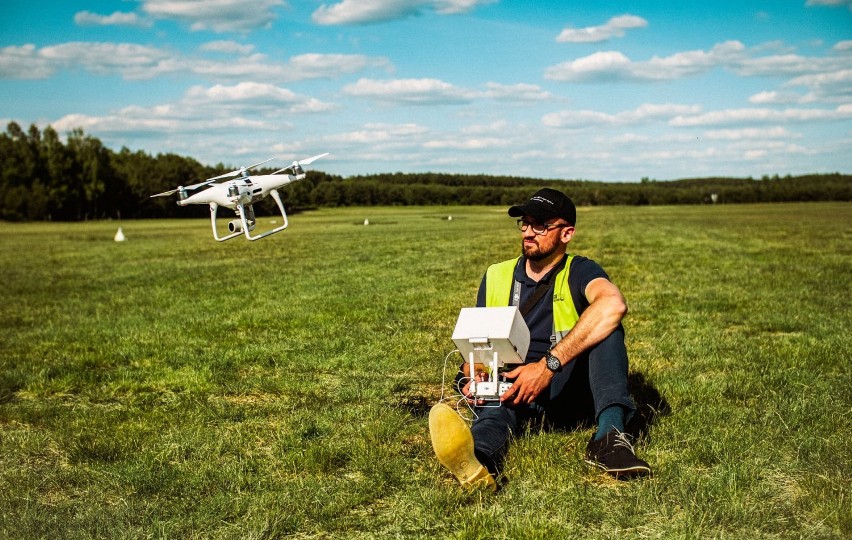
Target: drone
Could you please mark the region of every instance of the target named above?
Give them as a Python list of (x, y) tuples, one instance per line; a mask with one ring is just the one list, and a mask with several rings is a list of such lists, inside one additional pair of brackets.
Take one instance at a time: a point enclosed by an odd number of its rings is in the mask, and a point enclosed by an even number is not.
[[(292, 182), (306, 178), (303, 166), (329, 154), (325, 153), (309, 158), (294, 161), (288, 166), (266, 175), (250, 175), (250, 170), (274, 159), (270, 158), (261, 162), (226, 173), (189, 186), (180, 186), (175, 189), (156, 194), (150, 197), (168, 196), (177, 193), (178, 199), (177, 204), (181, 206), (192, 204), (208, 204), (211, 212), (211, 222), (214, 238), (220, 242), (234, 238), (242, 234), (251, 242), (284, 230), (288, 225), (286, 213), (278, 189)], [(253, 205), (268, 195), (272, 195), (283, 217), (283, 225), (259, 234), (251, 235), (257, 225)], [(239, 218), (229, 221), (228, 226), (229, 234), (220, 237), (217, 228), (217, 211), (220, 206), (233, 210)], [(212, 186), (195, 194), (189, 193), (206, 186)], [(215, 182), (230, 178), (235, 178), (221, 183)], [(290, 174), (281, 174), (289, 170)]]

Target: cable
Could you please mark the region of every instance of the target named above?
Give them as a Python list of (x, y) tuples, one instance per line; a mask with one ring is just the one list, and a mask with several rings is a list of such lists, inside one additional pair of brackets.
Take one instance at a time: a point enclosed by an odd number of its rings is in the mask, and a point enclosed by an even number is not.
[[(466, 420), (471, 422), (478, 418), (478, 415), (466, 396), (462, 394), (458, 394), (458, 398), (453, 406), (456, 411)], [(446, 368), (449, 357), (454, 353), (460, 353), (459, 349), (454, 349), (445, 356), (442, 372), (441, 395), (439, 402), (443, 402), (449, 398), (445, 396), (446, 382)], [(471, 377), (461, 377), (458, 382), (458, 389), (463, 388), (468, 382), (474, 379)], [(469, 418), (462, 412), (465, 407), (474, 418)]]
[(449, 357), (454, 353), (459, 352), (457, 353), (461, 354), (458, 349), (454, 349), (448, 353), (445, 357), (442, 372), (441, 395), (440, 402), (444, 402), (444, 395), (446, 380), (446, 368)]

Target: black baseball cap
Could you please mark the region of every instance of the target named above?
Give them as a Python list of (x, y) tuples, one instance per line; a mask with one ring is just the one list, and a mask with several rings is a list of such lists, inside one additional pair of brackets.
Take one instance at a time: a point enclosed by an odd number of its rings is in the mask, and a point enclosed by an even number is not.
[(510, 207), (508, 211), (509, 216), (516, 217), (527, 215), (542, 223), (548, 220), (559, 217), (563, 219), (572, 225), (576, 225), (576, 209), (574, 203), (563, 193), (557, 190), (549, 188), (543, 188), (538, 191), (524, 204)]

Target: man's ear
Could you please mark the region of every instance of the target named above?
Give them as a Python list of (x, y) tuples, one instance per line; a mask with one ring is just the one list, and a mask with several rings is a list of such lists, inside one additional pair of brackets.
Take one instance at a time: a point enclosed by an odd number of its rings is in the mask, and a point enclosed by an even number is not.
[(573, 236), (575, 229), (573, 226), (569, 226), (561, 228), (561, 233), (560, 240), (565, 244), (569, 243)]

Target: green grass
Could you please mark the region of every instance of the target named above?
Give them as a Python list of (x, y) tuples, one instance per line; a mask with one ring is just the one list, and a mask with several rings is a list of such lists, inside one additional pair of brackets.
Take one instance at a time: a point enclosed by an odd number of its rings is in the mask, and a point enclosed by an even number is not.
[(127, 243), (112, 242), (118, 222), (3, 224), (0, 360), (0, 538), (569, 538), (848, 538), (852, 533), (852, 397), (850, 320), (852, 273), (852, 205), (843, 203), (742, 206), (581, 208), (572, 250), (600, 261), (628, 298), (631, 312), (625, 321), (634, 387), (650, 425), (636, 447), (655, 469), (652, 479), (615, 482), (586, 467), (581, 458), (590, 429), (566, 433), (533, 432), (515, 442), (505, 467), (509, 482), (497, 495), (463, 492), (432, 457), (425, 414), (440, 395), (441, 369), (459, 307), (471, 305), (486, 265), (516, 254), (520, 238), (504, 208), (354, 208), (293, 215), (289, 230), (258, 242), (214, 242), (206, 220), (123, 222)]

